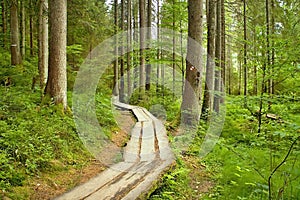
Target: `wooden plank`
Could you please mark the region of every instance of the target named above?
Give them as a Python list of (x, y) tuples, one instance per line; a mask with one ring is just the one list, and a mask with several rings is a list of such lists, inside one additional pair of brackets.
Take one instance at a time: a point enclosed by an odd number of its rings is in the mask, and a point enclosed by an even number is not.
[(136, 107), (132, 109), (132, 111), (135, 116), (139, 122), (145, 121), (149, 121), (150, 120), (149, 116), (146, 115), (140, 107)]
[(140, 158), (140, 154), (139, 156), (140, 150), (140, 139), (142, 128), (142, 124), (141, 122), (137, 122), (131, 132), (131, 136), (130, 140), (127, 143), (127, 145), (124, 150), (124, 154), (123, 156), (125, 161), (128, 162), (135, 162), (139, 160)]
[(123, 197), (134, 188), (138, 185), (144, 180), (143, 177), (153, 170), (154, 162), (157, 163), (156, 161), (152, 162), (145, 162), (137, 163), (136, 165), (132, 166), (131, 170), (126, 173), (118, 180), (112, 182), (106, 185), (96, 192), (89, 196), (86, 200), (94, 200), (109, 199), (113, 200), (116, 199), (120, 199)]
[(142, 199), (146, 199), (148, 191), (150, 191), (153, 186), (160, 178), (165, 171), (168, 170), (174, 161), (172, 160), (167, 160), (155, 165), (153, 169), (155, 169), (150, 173), (146, 175), (148, 176), (143, 177), (144, 181), (142, 182), (133, 189), (135, 190), (132, 190), (121, 199), (124, 200)]
[(132, 163), (129, 163), (121, 162), (102, 172), (98, 175), (87, 182), (74, 188), (74, 189), (54, 199), (57, 200), (76, 200), (83, 199), (96, 191), (101, 187), (107, 183), (107, 182), (112, 180), (124, 171), (128, 171), (132, 165)]
[(152, 124), (152, 121), (147, 121), (143, 122), (142, 138), (141, 149), (141, 153), (140, 155), (141, 161), (150, 161), (154, 159), (155, 157), (155, 141), (154, 128)]
[[(123, 157), (125, 162), (121, 162), (112, 166), (88, 182), (57, 198), (57, 200), (76, 200), (80, 199), (97, 200), (107, 199), (116, 200), (120, 199), (129, 200), (137, 199), (143, 194), (150, 190), (153, 185), (161, 175), (174, 161), (174, 157), (170, 147), (165, 127), (162, 122), (155, 117), (149, 112), (146, 109), (121, 103), (118, 101), (118, 97), (113, 97), (112, 100), (114, 105), (121, 108), (131, 110), (137, 119), (138, 120), (131, 132), (131, 137), (124, 149)], [(155, 145), (156, 141), (158, 145), (159, 155), (161, 159), (158, 159)]]

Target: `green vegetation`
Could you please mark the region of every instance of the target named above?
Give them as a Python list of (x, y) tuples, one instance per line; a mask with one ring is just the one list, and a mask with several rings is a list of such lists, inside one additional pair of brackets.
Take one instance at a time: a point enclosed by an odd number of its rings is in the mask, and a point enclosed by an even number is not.
[[(46, 178), (47, 174), (57, 174), (63, 172), (67, 174), (74, 169), (81, 169), (89, 164), (93, 158), (91, 154), (85, 148), (78, 136), (71, 111), (63, 112), (63, 108), (59, 105), (49, 104), (48, 101), (41, 100), (41, 92), (35, 84), (31, 90), (32, 84), (32, 78), (37, 72), (35, 57), (31, 60), (25, 61), (23, 65), (13, 67), (8, 64), (9, 62), (5, 57), (6, 53), (3, 53), (3, 59), (1, 59), (0, 82), (1, 80), (0, 93), (0, 178), (0, 200), (3, 194), (13, 199), (30, 199), (33, 191), (32, 184), (36, 178), (42, 177)], [(110, 96), (104, 92), (103, 94), (98, 92), (96, 100), (98, 106), (96, 111), (101, 125), (105, 125), (103, 127), (105, 133), (110, 133), (112, 129), (117, 129), (110, 107), (102, 105), (110, 105)], [(69, 84), (74, 79), (73, 75), (69, 72)], [(12, 82), (5, 84), (10, 76)], [(17, 187), (24, 187), (23, 191), (18, 190)], [(71, 92), (68, 92), (69, 99), (71, 99)], [(67, 105), (72, 105), (71, 100)], [(102, 91), (110, 91), (104, 88)]]
[[(96, 115), (105, 137), (94, 131), (95, 123), (91, 123), (86, 126), (94, 132), (89, 142), (100, 146), (102, 138), (114, 140), (119, 130), (111, 104), (112, 90), (116, 85), (114, 93), (120, 95), (120, 100), (144, 107), (165, 122), (170, 142), (175, 142), (177, 133), (186, 133), (180, 142), (185, 142), (189, 132), (180, 126), (182, 118), (188, 125), (198, 125), (195, 137), (187, 150), (177, 149), (176, 164), (163, 177), (155, 191), (150, 195), (149, 199), (206, 199), (289, 200), (300, 199), (300, 98), (300, 66), (299, 53), (300, 39), (299, 0), (216, 0), (198, 1), (177, 1), (173, 0), (155, 1), (134, 1), (128, 0), (111, 2), (100, 0), (77, 0), (67, 1), (49, 0), (49, 11), (45, 0), (0, 0), (0, 37), (0, 199), (47, 199), (75, 186), (82, 171), (95, 161), (81, 141), (73, 118), (72, 101), (72, 90), (80, 66), (85, 59), (97, 65), (93, 59), (106, 59), (117, 53), (118, 58), (107, 66), (99, 66), (107, 69), (99, 81), (95, 96)], [(225, 124), (217, 144), (207, 156), (200, 158), (199, 153), (209, 128), (209, 118), (217, 114), (221, 106), (226, 106)], [(118, 38), (106, 50), (107, 55), (88, 54), (105, 39), (128, 29), (128, 38)], [(187, 48), (187, 34), (202, 43), (204, 56), (195, 47)], [(35, 196), (41, 183), (46, 183), (54, 193), (49, 195)], [(122, 137), (116, 139), (120, 148), (126, 145), (127, 134), (122, 131)], [(51, 7), (56, 5), (68, 16), (58, 16)], [(151, 32), (137, 31), (138, 27), (146, 27), (146, 20), (151, 26)], [(194, 113), (204, 111), (201, 120), (196, 122)], [(88, 83), (91, 77), (88, 70), (81, 84)], [(164, 33), (160, 28), (175, 30), (175, 34)], [(185, 93), (187, 84), (193, 87), (190, 93)], [(55, 24), (60, 26), (55, 30), (46, 26)], [(194, 109), (199, 103), (204, 109)], [(48, 55), (47, 49), (53, 49), (52, 54)], [(90, 99), (89, 94), (81, 98)], [(69, 180), (62, 180), (70, 174)], [(152, 38), (150, 42), (142, 38)], [(42, 194), (47, 188), (39, 190)], [(180, 116), (181, 107), (184, 115)], [(52, 71), (48, 77), (43, 76)], [(199, 54), (193, 55), (197, 50)]]
[[(198, 130), (198, 136), (190, 147), (190, 150), (178, 158), (176, 168), (164, 176), (162, 185), (151, 197), (151, 199), (187, 199), (195, 195), (198, 191), (192, 190), (192, 178), (196, 175), (194, 169), (188, 166), (192, 159), (199, 166), (204, 166), (206, 170), (205, 176), (201, 175), (197, 178), (203, 179), (207, 175), (214, 183), (210, 191), (201, 196), (201, 199), (255, 199), (259, 200), (264, 199), (268, 199), (269, 191), (269, 185), (268, 180), (272, 173), (270, 191), (273, 199), (298, 199), (300, 192), (299, 177), (300, 179), (299, 142), (300, 121), (299, 109), (300, 105), (299, 102), (290, 98), (282, 97), (274, 98), (272, 106), (267, 114), (272, 114), (276, 115), (276, 119), (269, 118), (265, 115), (263, 118), (263, 128), (261, 133), (257, 133), (257, 119), (243, 105), (244, 99), (237, 97), (227, 97), (227, 113), (224, 126), (221, 137), (212, 152), (202, 159), (198, 155), (202, 143), (206, 133), (207, 127), (202, 121)], [(254, 98), (249, 100), (249, 104), (255, 104), (258, 99)], [(290, 149), (291, 151), (284, 163), (282, 163)], [(295, 141), (297, 142), (292, 146)]]

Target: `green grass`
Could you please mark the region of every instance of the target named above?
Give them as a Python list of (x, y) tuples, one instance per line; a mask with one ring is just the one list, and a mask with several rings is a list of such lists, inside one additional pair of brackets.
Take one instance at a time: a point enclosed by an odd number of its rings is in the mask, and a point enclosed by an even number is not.
[[(32, 91), (32, 82), (32, 78), (37, 75), (36, 61), (34, 57), (31, 61), (24, 61), (24, 65), (15, 67), (3, 64), (0, 70), (0, 80), (2, 84), (0, 87), (0, 184), (0, 199), (3, 195), (15, 199), (29, 199), (33, 191), (31, 180), (49, 173), (54, 174), (68, 173), (69, 169), (80, 169), (91, 161), (93, 157), (87, 150), (78, 136), (77, 130), (73, 118), (73, 114), (69, 111), (63, 112), (61, 106), (57, 106), (48, 101), (41, 100), (41, 92), (37, 84)], [(117, 128), (115, 123), (110, 105), (109, 89), (107, 85), (104, 92), (96, 94), (96, 100), (97, 106), (96, 111), (100, 125), (104, 128), (105, 133), (109, 135), (111, 130)], [(72, 93), (68, 90), (68, 106), (72, 107)], [(72, 84), (74, 80), (74, 73), (68, 74), (69, 84)], [(12, 82), (8, 85), (3, 84), (9, 76)]]

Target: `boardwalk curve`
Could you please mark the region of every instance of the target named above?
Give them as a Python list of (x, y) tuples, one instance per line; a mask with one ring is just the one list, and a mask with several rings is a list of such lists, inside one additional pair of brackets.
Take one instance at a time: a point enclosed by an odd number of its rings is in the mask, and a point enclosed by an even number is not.
[(137, 120), (137, 121), (131, 132), (131, 137), (124, 148), (123, 161), (118, 163), (102, 172), (91, 180), (56, 198), (56, 200), (126, 200), (141, 199), (148, 194), (149, 191), (161, 176), (174, 162), (174, 157), (170, 147), (165, 127), (161, 121), (159, 120), (143, 107), (129, 105), (119, 102), (117, 97), (113, 97), (112, 101), (115, 106), (121, 109), (130, 110)]

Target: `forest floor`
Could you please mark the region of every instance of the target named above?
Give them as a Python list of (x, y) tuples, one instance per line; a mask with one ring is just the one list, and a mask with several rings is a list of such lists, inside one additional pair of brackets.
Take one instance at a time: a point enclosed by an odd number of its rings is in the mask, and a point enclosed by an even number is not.
[[(189, 171), (188, 175), (190, 176), (187, 178), (189, 181), (189, 186), (192, 190), (191, 196), (193, 196), (189, 198), (196, 199), (201, 199), (201, 197), (205, 194), (210, 192), (212, 188), (216, 185), (215, 184), (212, 178), (212, 175), (206, 170), (206, 166), (201, 163), (201, 158), (196, 155), (181, 155), (181, 158), (184, 163), (184, 164)], [(177, 129), (173, 130), (171, 134), (174, 136), (176, 135), (180, 135), (181, 130)]]
[[(53, 171), (42, 172), (27, 181), (27, 182), (24, 186), (14, 187), (14, 193), (19, 194), (24, 199), (47, 200), (56, 197), (77, 186), (86, 182), (106, 169), (105, 165), (95, 159), (90, 159), (88, 162), (80, 166), (65, 166), (64, 164), (57, 160), (52, 161)], [(190, 180), (189, 185), (193, 192), (193, 199), (200, 199), (203, 194), (209, 192), (211, 188), (213, 188), (214, 184), (204, 166), (199, 164), (199, 158), (194, 156), (184, 155), (183, 154), (182, 159), (189, 171), (189, 178)], [(115, 118), (120, 129), (112, 132), (111, 139), (117, 146), (122, 147), (127, 142), (131, 130), (135, 123), (135, 120), (131, 112), (118, 110), (115, 113)], [(179, 130), (173, 130), (173, 135)], [(10, 199), (5, 197), (4, 197), (4, 199)]]
[[(106, 166), (101, 163), (98, 160), (94, 159), (84, 165), (80, 167), (69, 167), (65, 165), (59, 161), (53, 161), (52, 165), (56, 168), (53, 172), (41, 172), (39, 175), (32, 178), (23, 186), (13, 188), (14, 193), (18, 194), (25, 199), (44, 200), (52, 199), (53, 198), (64, 193), (69, 190), (77, 186), (86, 182), (98, 174), (106, 169)], [(124, 145), (128, 140), (131, 129), (135, 123), (135, 121), (132, 115), (129, 111), (117, 111), (115, 116), (119, 126), (120, 130), (112, 132), (111, 139), (116, 145), (120, 147)], [(5, 200), (10, 198), (4, 197)], [(1, 200), (1, 194), (0, 197)]]

